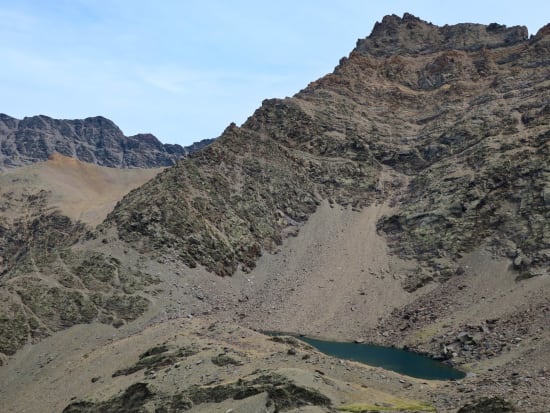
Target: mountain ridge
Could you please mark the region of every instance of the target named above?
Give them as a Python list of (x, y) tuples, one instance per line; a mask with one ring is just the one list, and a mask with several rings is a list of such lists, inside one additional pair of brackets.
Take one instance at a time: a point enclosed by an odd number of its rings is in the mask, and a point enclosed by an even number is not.
[(18, 119), (0, 113), (0, 168), (17, 167), (47, 160), (49, 156), (56, 152), (86, 162), (104, 166), (122, 168), (153, 168), (170, 166), (193, 151), (199, 150), (213, 141), (212, 139), (205, 139), (186, 147), (175, 144), (162, 144), (154, 135), (147, 133), (125, 136), (115, 123), (104, 117), (98, 116), (72, 120), (64, 119), (56, 119), (43, 115), (28, 117)]
[[(497, 49), (451, 51), (443, 50), (411, 57), (363, 55), (353, 52), (330, 74), (311, 84), (292, 98), (266, 100), (242, 126), (230, 125), (215, 144), (186, 163), (166, 172), (147, 185), (160, 185), (133, 207), (144, 219), (151, 211), (152, 199), (165, 193), (186, 198), (188, 193), (162, 189), (161, 177), (171, 175), (170, 181), (201, 188), (203, 203), (210, 195), (223, 198), (216, 202), (226, 211), (231, 211), (231, 194), (209, 188), (210, 174), (217, 173), (221, 186), (243, 191), (239, 179), (261, 193), (260, 199), (270, 199), (261, 217), (241, 209), (236, 218), (242, 228), (242, 235), (250, 244), (247, 248), (256, 258), (271, 242), (277, 244), (287, 222), (302, 222), (315, 210), (305, 205), (315, 206), (323, 199), (331, 198), (336, 204), (362, 207), (381, 195), (376, 182), (384, 165), (408, 176), (420, 175), (410, 184), (413, 189), (433, 166), (452, 158), (454, 165), (442, 164), (439, 171), (455, 169), (457, 160), (468, 171), (481, 175), (474, 159), (482, 148), (487, 157), (489, 145), (504, 145), (512, 156), (522, 144), (513, 138), (517, 133), (533, 135), (524, 141), (532, 143), (539, 165), (525, 153), (522, 158), (537, 180), (536, 204), (546, 211), (545, 201), (540, 202), (546, 179), (538, 173), (546, 156), (546, 122), (548, 106), (543, 98), (547, 88), (544, 56), (548, 54), (548, 37), (531, 42), (512, 43), (503, 50)], [(186, 231), (160, 240), (178, 226), (162, 224), (171, 201), (157, 202), (165, 210), (151, 215), (143, 225), (120, 216), (121, 211), (137, 191), (130, 193), (108, 218), (108, 222), (116, 222), (122, 239), (139, 239), (142, 244), (152, 234), (152, 242), (167, 246), (173, 241), (192, 266), (197, 260), (204, 265), (211, 259), (203, 256), (210, 242), (218, 246), (211, 251), (224, 251), (232, 274), (240, 263), (250, 267), (249, 253), (234, 247), (220, 219), (212, 218), (213, 227), (205, 226), (201, 232), (204, 244)], [(441, 237), (448, 231), (433, 230), (440, 218), (426, 207), (425, 216), (412, 217), (411, 224), (403, 232), (412, 235), (418, 232), (414, 227), (425, 218), (430, 234), (414, 235), (415, 242), (422, 244), (421, 237), (434, 237), (445, 246), (437, 249), (454, 250)], [(442, 210), (455, 211), (441, 223), (452, 228), (459, 223), (474, 219), (459, 208), (467, 208), (467, 197), (473, 198), (479, 211), (484, 200), (471, 192), (458, 201), (462, 206), (441, 205)], [(184, 222), (200, 222), (213, 208), (198, 209), (190, 204), (191, 199), (172, 200), (178, 205), (189, 205), (180, 219)], [(262, 176), (273, 176), (282, 173), (293, 197), (279, 194), (272, 184), (262, 188)], [(524, 249), (542, 251), (534, 263), (546, 263), (547, 236), (538, 235), (542, 241)], [(502, 83), (511, 67), (522, 64), (525, 72), (520, 78)], [(256, 226), (274, 228), (277, 214), (282, 214), (279, 229), (266, 240)], [(516, 98), (514, 88), (523, 90), (523, 106), (508, 103)], [(392, 217), (379, 226), (390, 235), (394, 230)], [(433, 27), (407, 15), (400, 24), (412, 19), (422, 26)], [(441, 191), (442, 185), (431, 187), (432, 197)], [(264, 173), (261, 169), (271, 170), (274, 161), (279, 172)], [(240, 149), (232, 154), (225, 153), (231, 146)], [(408, 255), (413, 256), (420, 246), (414, 245)], [(257, 167), (240, 165), (241, 162), (257, 163)], [(261, 142), (262, 147), (251, 147), (249, 142)], [(518, 169), (513, 180), (526, 173)], [(489, 219), (494, 210), (483, 210)], [(280, 163), (284, 158), (292, 167)], [(502, 176), (500, 180), (509, 180), (513, 177)], [(227, 275), (227, 271), (220, 268), (219, 273)], [(191, 247), (196, 242), (203, 248)], [(433, 246), (426, 246), (427, 255)], [(472, 245), (482, 241), (480, 236)], [(274, 220), (267, 225), (264, 219)], [(191, 218), (195, 213), (202, 218)], [(494, 168), (487, 177), (496, 173)]]

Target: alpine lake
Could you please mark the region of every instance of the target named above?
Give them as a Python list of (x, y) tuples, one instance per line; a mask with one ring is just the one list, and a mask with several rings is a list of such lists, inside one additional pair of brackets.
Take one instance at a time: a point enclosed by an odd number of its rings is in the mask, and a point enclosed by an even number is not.
[[(327, 341), (293, 334), (292, 336), (310, 345), (325, 354), (333, 357), (360, 362), (372, 366), (380, 367), (389, 370), (405, 375), (421, 379), (430, 380), (455, 380), (464, 378), (467, 374), (442, 362), (420, 354), (398, 348), (352, 342)], [(283, 335), (271, 332), (270, 331), (269, 335)]]

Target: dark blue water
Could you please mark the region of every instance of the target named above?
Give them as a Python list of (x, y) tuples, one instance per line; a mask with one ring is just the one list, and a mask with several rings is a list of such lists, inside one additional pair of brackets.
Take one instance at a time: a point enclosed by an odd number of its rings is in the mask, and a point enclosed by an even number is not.
[(325, 354), (339, 358), (361, 362), (368, 365), (380, 367), (402, 374), (422, 379), (435, 380), (443, 380), (460, 379), (465, 377), (465, 373), (428, 357), (411, 352), (395, 348), (356, 343), (324, 341), (300, 336), (301, 337), (295, 337), (309, 344)]

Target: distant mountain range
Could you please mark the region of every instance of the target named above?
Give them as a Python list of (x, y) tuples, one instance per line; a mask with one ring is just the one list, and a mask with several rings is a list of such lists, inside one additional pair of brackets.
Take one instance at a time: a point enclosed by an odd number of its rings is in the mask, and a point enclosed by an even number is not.
[(206, 139), (187, 147), (174, 144), (162, 144), (153, 134), (141, 134), (127, 136), (110, 120), (100, 116), (87, 118), (82, 120), (59, 120), (42, 115), (17, 119), (0, 113), (0, 169), (27, 165), (48, 159), (50, 155), (56, 153), (101, 166), (121, 168), (153, 168), (173, 165), (177, 160), (211, 143), (214, 139)]

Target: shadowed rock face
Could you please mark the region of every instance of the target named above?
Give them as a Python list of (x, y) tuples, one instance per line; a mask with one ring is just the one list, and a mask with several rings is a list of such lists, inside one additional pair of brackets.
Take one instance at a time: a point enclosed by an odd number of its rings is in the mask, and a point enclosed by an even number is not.
[(56, 152), (88, 163), (117, 168), (152, 168), (172, 165), (187, 154), (200, 149), (212, 140), (201, 141), (187, 148), (171, 144), (162, 144), (153, 134), (140, 134), (126, 137), (113, 122), (100, 116), (77, 120), (63, 120), (53, 119), (43, 115), (16, 119), (0, 113), (0, 169), (4, 167), (16, 167), (47, 160), (49, 156)]

